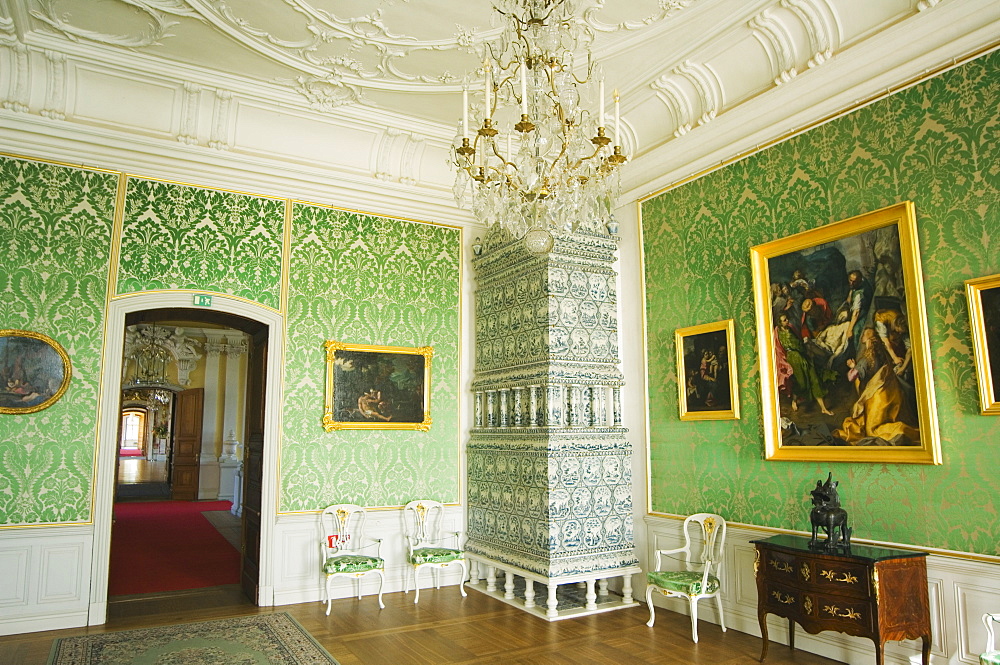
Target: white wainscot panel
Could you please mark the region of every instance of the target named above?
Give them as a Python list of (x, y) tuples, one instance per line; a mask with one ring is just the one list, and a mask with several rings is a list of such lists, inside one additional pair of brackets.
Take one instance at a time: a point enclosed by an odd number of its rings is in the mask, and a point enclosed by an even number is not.
[(6, 635), (88, 625), (91, 559), (93, 535), (91, 527), (36, 527), (32, 528), (4, 530), (0, 547), (0, 635)]
[[(319, 513), (306, 514), (279, 515), (275, 528), (274, 549), (274, 604), (281, 605), (323, 601), (325, 577), (321, 575)], [(411, 570), (406, 563), (406, 546), (400, 509), (369, 510), (364, 537), (382, 539), (380, 553), (386, 564), (384, 594), (402, 592)], [(463, 509), (459, 506), (446, 506), (444, 532), (464, 531)], [(375, 575), (361, 579), (363, 602), (377, 603), (376, 599), (367, 597), (378, 593), (378, 579)], [(461, 572), (458, 566), (452, 566), (440, 572), (440, 583), (442, 587), (460, 584)], [(345, 579), (336, 581), (333, 590), (334, 598), (354, 597), (356, 593), (353, 582)], [(426, 572), (421, 577), (421, 590), (434, 586), (432, 574)], [(440, 592), (458, 594), (458, 590), (442, 588)]]
[[(976, 665), (985, 645), (985, 629), (980, 619), (984, 612), (1000, 612), (1000, 558), (995, 562), (932, 553), (927, 560), (930, 613), (932, 636), (931, 661), (933, 665)], [(727, 628), (759, 636), (756, 581), (754, 569), (755, 548), (749, 541), (772, 536), (773, 532), (729, 524), (728, 528), (723, 583), (723, 603)], [(872, 641), (828, 631), (814, 636), (796, 626), (796, 647), (851, 665), (871, 665), (874, 661), (874, 649)], [(648, 514), (645, 519), (648, 532), (646, 559), (653, 564), (655, 549), (672, 549), (682, 545), (681, 520)], [(917, 665), (920, 661), (920, 640), (886, 643), (885, 660), (886, 665)], [(788, 644), (788, 621), (768, 614), (769, 637), (773, 643)], [(654, 605), (687, 615), (687, 602), (656, 596)], [(703, 601), (699, 607), (699, 622), (718, 623), (714, 603)], [(698, 632), (701, 641), (713, 639), (713, 632), (703, 624)], [(636, 586), (636, 598), (645, 597), (643, 580)]]
[(12, 547), (0, 546), (0, 589), (0, 614), (6, 607), (23, 607), (27, 601), (27, 566), (30, 554), (30, 548), (26, 546)]
[(178, 83), (166, 83), (152, 79), (92, 69), (84, 65), (76, 64), (73, 68), (75, 75), (74, 84), (75, 94), (69, 104), (69, 113), (76, 121), (102, 127), (133, 132), (138, 134), (163, 138), (173, 138), (176, 124), (175, 120), (182, 89)]

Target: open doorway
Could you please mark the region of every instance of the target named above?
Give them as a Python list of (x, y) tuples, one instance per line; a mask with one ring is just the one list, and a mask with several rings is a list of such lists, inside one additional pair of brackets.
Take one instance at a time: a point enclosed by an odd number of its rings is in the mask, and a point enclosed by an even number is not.
[[(192, 308), (165, 308), (132, 312), (125, 317), (120, 415), (108, 591), (111, 600), (245, 582), (248, 569), (255, 572), (247, 591), (256, 594), (259, 540), (260, 483), (247, 483), (246, 477), (262, 477), (262, 456), (250, 454), (244, 440), (255, 435), (259, 416), (248, 418), (250, 404), (262, 405), (265, 364), (253, 361), (255, 339), (266, 348), (268, 325), (233, 314)], [(156, 575), (136, 575), (136, 571), (156, 571)], [(251, 505), (249, 524), (243, 509)]]

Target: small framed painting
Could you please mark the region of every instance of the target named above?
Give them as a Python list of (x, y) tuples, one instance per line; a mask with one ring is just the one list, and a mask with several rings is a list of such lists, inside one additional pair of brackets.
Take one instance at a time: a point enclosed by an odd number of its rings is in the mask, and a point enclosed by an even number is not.
[(27, 414), (43, 410), (58, 401), (67, 390), (71, 376), (71, 365), (68, 355), (58, 342), (44, 334), (24, 330), (4, 329), (0, 331), (0, 414)]
[(430, 376), (433, 348), (428, 346), (419, 348), (346, 344), (330, 340), (324, 343), (326, 354), (326, 383), (323, 425), (327, 432), (346, 429), (394, 429), (428, 431), (431, 425), (430, 404)]
[(738, 384), (735, 358), (734, 335), (734, 322), (730, 320), (678, 329), (675, 333), (680, 412), (680, 420), (722, 420), (739, 418)]
[(970, 314), (970, 319), (980, 398), (980, 406), (982, 415), (1000, 415), (1000, 274), (965, 281)]
[(756, 308), (766, 460), (782, 460), (941, 464), (941, 458), (914, 205), (905, 202), (752, 247), (751, 258)]

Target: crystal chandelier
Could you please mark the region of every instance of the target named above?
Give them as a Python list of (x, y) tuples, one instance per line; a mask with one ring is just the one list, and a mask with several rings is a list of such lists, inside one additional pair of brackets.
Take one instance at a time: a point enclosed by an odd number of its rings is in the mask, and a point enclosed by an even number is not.
[[(494, 8), (504, 24), (498, 41), (485, 44), (482, 76), (484, 93), (481, 102), (470, 108), (468, 86), (463, 90), (463, 115), (453, 150), (453, 164), (456, 168), (454, 195), (460, 207), (470, 200), (472, 213), (487, 226), (499, 225), (517, 238), (524, 237), (528, 250), (539, 253), (550, 251), (554, 232), (576, 230), (581, 223), (603, 225), (611, 221), (613, 202), (619, 191), (620, 167), (627, 159), (622, 152), (618, 93), (613, 92), (614, 136), (608, 136), (604, 83), (590, 55), (591, 34), (574, 13), (574, 0), (495, 0)], [(482, 124), (475, 128), (470, 125), (470, 116)]]
[(149, 387), (170, 386), (166, 373), (172, 356), (163, 344), (168, 332), (157, 328), (155, 324), (151, 327), (136, 327), (135, 332), (134, 345), (130, 354), (127, 359), (132, 362), (132, 372), (123, 387)]

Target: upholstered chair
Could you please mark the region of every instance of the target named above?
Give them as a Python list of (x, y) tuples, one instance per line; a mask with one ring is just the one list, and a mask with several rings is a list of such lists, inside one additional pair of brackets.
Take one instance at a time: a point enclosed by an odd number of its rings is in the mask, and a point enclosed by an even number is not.
[[(463, 586), (467, 573), (467, 566), (464, 554), (460, 547), (461, 532), (443, 532), (444, 508), (442, 503), (432, 500), (415, 500), (406, 504), (403, 511), (404, 527), (408, 550), (407, 560), (411, 567), (415, 596), (414, 603), (418, 603), (420, 594), (419, 577), (420, 571), (425, 568), (430, 568), (434, 577), (435, 587), (440, 589), (440, 570), (456, 564), (462, 569), (462, 579), (459, 586), (462, 597), (468, 596)], [(406, 576), (405, 593), (409, 592), (409, 576)]]
[[(726, 631), (721, 600), (724, 547), (726, 532), (726, 520), (717, 514), (699, 513), (687, 517), (683, 523), (684, 546), (669, 550), (657, 550), (655, 570), (647, 574), (648, 583), (646, 597), (651, 616), (646, 624), (652, 628), (655, 618), (653, 600), (653, 594), (658, 593), (666, 597), (683, 598), (689, 602), (693, 642), (698, 643), (697, 618), (697, 604), (700, 599), (715, 598), (722, 632)], [(660, 570), (665, 561), (671, 561), (675, 570)]]
[(384, 609), (382, 594), (385, 564), (379, 553), (381, 539), (364, 538), (365, 508), (354, 504), (334, 504), (321, 512), (320, 525), (322, 537), (320, 542), (321, 558), (321, 571), (325, 578), (326, 615), (331, 613), (333, 583), (338, 578), (353, 579), (358, 599), (361, 599), (361, 579), (371, 574), (379, 576), (378, 604)]
[(993, 623), (1000, 623), (1000, 613), (988, 613), (983, 615), (982, 619), (987, 631), (987, 636), (986, 651), (979, 657), (981, 665), (1000, 665), (1000, 650), (996, 649), (994, 628)]

